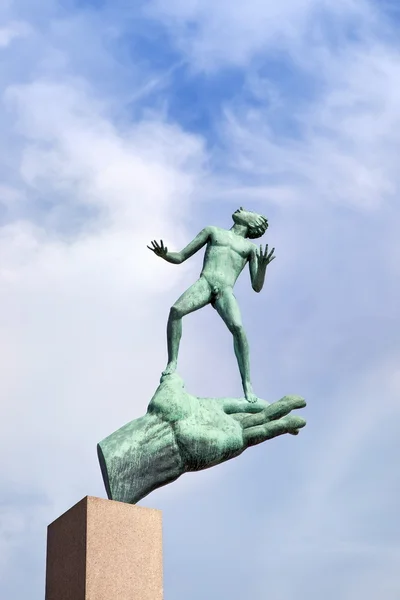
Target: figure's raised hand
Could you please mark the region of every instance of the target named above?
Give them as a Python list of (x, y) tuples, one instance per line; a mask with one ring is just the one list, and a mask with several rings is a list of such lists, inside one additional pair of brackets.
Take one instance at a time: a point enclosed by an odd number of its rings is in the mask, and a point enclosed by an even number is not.
[(269, 253), (268, 245), (266, 245), (265, 250), (264, 252), (263, 248), (261, 244), (260, 247), (257, 251), (257, 257), (259, 266), (264, 267), (264, 268), (277, 257), (274, 254), (275, 248), (273, 248)]
[(147, 249), (148, 248), (152, 251), (158, 256), (165, 259), (168, 253), (168, 249), (164, 244), (162, 240), (159, 243), (155, 240), (151, 242), (151, 246), (147, 246)]

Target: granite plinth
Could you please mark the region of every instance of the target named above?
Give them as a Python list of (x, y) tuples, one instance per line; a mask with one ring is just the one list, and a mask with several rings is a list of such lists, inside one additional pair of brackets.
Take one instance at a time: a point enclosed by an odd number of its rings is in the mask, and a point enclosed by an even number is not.
[(162, 532), (162, 518), (161, 511), (131, 505), (119, 502), (91, 497), (86, 497), (51, 524), (48, 528), (46, 578), (46, 600), (163, 600)]

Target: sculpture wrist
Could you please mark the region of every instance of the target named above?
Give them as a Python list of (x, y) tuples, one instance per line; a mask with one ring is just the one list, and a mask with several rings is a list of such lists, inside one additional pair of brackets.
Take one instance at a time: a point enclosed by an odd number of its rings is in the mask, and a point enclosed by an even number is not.
[(168, 252), (165, 258), (166, 261), (172, 264), (180, 264), (183, 262), (183, 258), (180, 252)]
[(171, 425), (156, 415), (147, 413), (146, 415), (129, 423), (102, 441), (98, 445), (98, 456), (108, 497), (110, 499), (134, 504), (154, 490), (175, 480), (185, 472), (184, 462)]

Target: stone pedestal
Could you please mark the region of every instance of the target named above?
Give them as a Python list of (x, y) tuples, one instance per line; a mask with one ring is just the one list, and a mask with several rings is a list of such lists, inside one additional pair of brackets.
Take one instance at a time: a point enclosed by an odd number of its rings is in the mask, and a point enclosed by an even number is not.
[(86, 497), (51, 524), (48, 528), (46, 578), (46, 600), (163, 600), (162, 539), (162, 516), (160, 511), (118, 502), (91, 497)]

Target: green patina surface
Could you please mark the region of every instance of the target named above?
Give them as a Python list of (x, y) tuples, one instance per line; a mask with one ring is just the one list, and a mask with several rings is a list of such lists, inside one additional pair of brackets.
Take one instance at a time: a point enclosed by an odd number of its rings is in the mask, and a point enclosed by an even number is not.
[(132, 421), (99, 443), (98, 450), (104, 481), (110, 499), (131, 503), (135, 503), (155, 489), (175, 480), (184, 473), (209, 468), (239, 455), (249, 447), (287, 433), (296, 435), (305, 424), (305, 419), (289, 414), (292, 410), (305, 407), (305, 400), (298, 396), (287, 396), (272, 404), (260, 399), (251, 404), (244, 398), (198, 398), (186, 392), (182, 379), (175, 373), (164, 377), (149, 405), (146, 415)]
[(247, 263), (249, 266), (251, 282), (254, 291), (259, 292), (263, 289), (267, 266), (275, 258), (273, 248), (269, 253), (268, 244), (263, 250), (248, 240), (263, 236), (268, 226), (267, 218), (241, 208), (232, 215), (234, 223), (230, 230), (213, 227), (204, 228), (189, 245), (180, 252), (170, 252), (163, 242), (153, 241), (150, 249), (158, 256), (173, 264), (181, 264), (206, 245), (203, 267), (199, 278), (177, 301), (171, 309), (167, 327), (168, 349), (168, 364), (163, 374), (170, 374), (176, 371), (182, 328), (183, 317), (209, 304), (214, 307), (223, 320), (233, 336), (234, 348), (242, 381), (245, 397), (251, 402), (255, 402), (257, 398), (253, 391), (250, 373), (249, 345), (242, 321), (239, 307), (233, 292), (234, 285)]
[[(248, 263), (252, 288), (258, 293), (263, 288), (267, 266), (274, 258), (274, 250), (255, 246), (248, 238), (261, 237), (269, 225), (264, 217), (240, 208), (233, 216), (234, 226), (229, 230), (212, 227), (204, 228), (189, 245), (180, 252), (170, 252), (163, 242), (153, 241), (150, 249), (158, 256), (174, 264), (180, 264), (206, 245), (203, 268), (198, 281), (183, 294), (171, 308), (167, 327), (168, 361), (159, 386), (149, 404), (146, 415), (130, 422), (98, 444), (98, 455), (105, 485), (110, 499), (131, 503), (136, 503), (152, 491), (175, 480), (184, 473), (209, 468), (239, 455), (249, 447), (287, 433), (294, 435), (306, 424), (304, 419), (290, 414), (292, 410), (305, 407), (305, 400), (298, 396), (287, 396), (272, 404), (258, 398), (253, 391), (250, 374), (249, 348), (238, 305), (233, 290), (236, 281)], [(234, 349), (242, 381), (244, 398), (199, 398), (186, 392), (183, 381), (176, 372), (184, 316), (209, 304), (214, 307), (233, 335)]]

